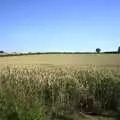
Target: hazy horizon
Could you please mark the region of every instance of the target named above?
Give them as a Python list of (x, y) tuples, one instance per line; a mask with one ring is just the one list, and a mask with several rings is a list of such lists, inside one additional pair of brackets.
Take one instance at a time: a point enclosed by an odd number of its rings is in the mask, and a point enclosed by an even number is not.
[(57, 52), (61, 51), (70, 52), (79, 52), (77, 51), (83, 52), (87, 51), (89, 52), (93, 51), (94, 52), (96, 48), (100, 48), (104, 51), (116, 51), (120, 43), (120, 0), (98, 0), (100, 1), (92, 0), (70, 0), (72, 1), (66, 0), (33, 0), (1, 0), (0, 3), (0, 50), (12, 52), (49, 52), (53, 51)]

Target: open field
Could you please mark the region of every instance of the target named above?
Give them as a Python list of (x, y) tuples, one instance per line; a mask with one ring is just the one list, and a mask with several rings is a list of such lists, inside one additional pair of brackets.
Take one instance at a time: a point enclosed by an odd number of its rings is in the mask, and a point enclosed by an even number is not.
[(78, 65), (85, 66), (89, 65), (106, 66), (119, 66), (120, 64), (120, 54), (73, 54), (75, 55), (69, 54), (47, 54), (49, 55), (45, 54), (47, 55), (37, 55), (21, 56), (4, 57), (0, 57), (0, 64), (10, 64), (27, 65), (35, 64), (46, 65)]
[[(112, 55), (114, 54), (108, 55), (103, 54), (83, 55), (52, 55), (44, 55), (24, 56), (4, 57), (0, 57), (0, 120), (119, 120), (118, 115), (119, 117), (120, 110), (120, 55)], [(92, 116), (91, 115), (108, 116), (110, 117), (104, 117)], [(86, 69), (80, 69), (84, 67)]]

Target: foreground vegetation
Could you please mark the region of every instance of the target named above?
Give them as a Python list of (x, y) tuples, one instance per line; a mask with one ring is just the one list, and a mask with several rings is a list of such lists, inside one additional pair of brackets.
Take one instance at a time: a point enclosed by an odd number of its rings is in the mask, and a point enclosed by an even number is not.
[[(117, 116), (120, 112), (120, 69), (114, 69), (110, 70), (104, 69), (97, 69), (93, 67), (86, 69), (80, 69), (80, 67), (42, 67), (36, 66), (30, 67), (8, 66), (6, 67), (1, 67), (0, 70), (0, 120), (76, 120), (83, 119), (81, 120), (88, 119), (97, 120), (97, 117), (93, 119), (93, 118), (87, 116), (84, 114), (91, 115)], [(105, 118), (100, 118), (103, 120)]]

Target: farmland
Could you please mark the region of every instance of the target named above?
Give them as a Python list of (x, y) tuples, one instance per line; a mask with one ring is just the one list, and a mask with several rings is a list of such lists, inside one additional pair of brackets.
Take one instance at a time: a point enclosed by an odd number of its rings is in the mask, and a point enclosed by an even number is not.
[(41, 65), (75, 65), (86, 66), (90, 65), (105, 66), (119, 66), (120, 64), (120, 54), (44, 54), (46, 55), (42, 54), (44, 55), (37, 55), (21, 56), (4, 57), (0, 57), (0, 64), (3, 65), (9, 64), (22, 65), (32, 65), (36, 64)]
[[(4, 57), (0, 57), (0, 120), (113, 120), (117, 120), (111, 117), (119, 116), (120, 110), (120, 56), (119, 54), (113, 55), (115, 54), (89, 54), (75, 55), (67, 54), (69, 55), (59, 54), (50, 55), (37, 55)], [(106, 118), (97, 116), (93, 118), (91, 115), (107, 116)]]

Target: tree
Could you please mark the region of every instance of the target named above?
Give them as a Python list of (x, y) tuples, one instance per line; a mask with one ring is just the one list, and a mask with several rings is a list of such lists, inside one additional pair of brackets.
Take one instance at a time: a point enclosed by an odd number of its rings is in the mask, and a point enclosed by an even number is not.
[(0, 53), (4, 53), (4, 51), (0, 51)]
[(97, 53), (100, 53), (101, 51), (100, 47), (99, 49), (98, 47), (96, 50)]
[(118, 53), (120, 53), (120, 45), (118, 48)]

